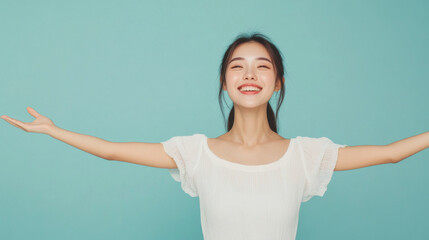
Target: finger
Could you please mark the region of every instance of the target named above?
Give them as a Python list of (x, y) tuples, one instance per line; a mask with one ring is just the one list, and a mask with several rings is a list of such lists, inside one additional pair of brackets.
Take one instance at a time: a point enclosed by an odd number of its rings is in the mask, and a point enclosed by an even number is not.
[(24, 125), (24, 123), (20, 121), (6, 116), (6, 117), (5, 121), (6, 120), (9, 122), (13, 123), (17, 125), (21, 125), (20, 126)]
[(27, 111), (34, 117), (36, 117), (36, 118), (40, 116), (40, 114), (36, 112), (33, 108), (29, 107), (27, 107)]
[(28, 131), (22, 126), (23, 124), (23, 123), (17, 120), (13, 119), (9, 117), (8, 116), (5, 120), (11, 124), (12, 125), (21, 129), (25, 131)]

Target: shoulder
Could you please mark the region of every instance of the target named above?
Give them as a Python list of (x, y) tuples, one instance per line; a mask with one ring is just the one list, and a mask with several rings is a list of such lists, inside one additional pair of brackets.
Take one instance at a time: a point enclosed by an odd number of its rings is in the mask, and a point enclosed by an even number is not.
[(297, 136), (296, 138), (295, 136), (296, 145), (306, 154), (319, 154), (319, 153), (324, 151), (328, 148), (335, 145), (329, 138), (325, 137), (313, 137), (301, 136)]
[(196, 133), (195, 134), (189, 135), (182, 135), (174, 136), (169, 139), (162, 142), (161, 143), (165, 145), (174, 145), (178, 147), (176, 148), (188, 150), (196, 148), (202, 144), (206, 137), (204, 134)]
[(204, 134), (197, 133), (190, 135), (185, 135), (172, 137), (174, 138), (176, 143), (179, 145), (183, 146), (185, 148), (190, 148), (194, 149), (200, 146), (205, 141), (206, 137)]
[(296, 141), (303, 144), (312, 145), (312, 144), (317, 145), (322, 145), (330, 143), (332, 143), (332, 142), (329, 138), (325, 137), (312, 137), (302, 136), (298, 136), (294, 138), (296, 139)]
[(169, 139), (165, 141), (161, 142), (167, 150), (168, 149), (170, 153), (171, 152), (179, 154), (183, 157), (187, 159), (197, 154), (201, 151), (201, 147), (205, 136), (204, 134), (194, 133), (196, 134), (188, 135), (182, 135), (174, 136)]
[(306, 154), (311, 154), (309, 155), (317, 154), (321, 154), (327, 152), (335, 152), (337, 148), (348, 146), (346, 145), (338, 144), (332, 141), (330, 138), (326, 137), (309, 137), (297, 136), (296, 139), (297, 144), (302, 151)]
[(177, 141), (188, 142), (202, 141), (201, 140), (206, 138), (207, 137), (203, 134), (197, 133), (190, 135), (180, 135), (172, 137), (170, 138), (175, 140)]

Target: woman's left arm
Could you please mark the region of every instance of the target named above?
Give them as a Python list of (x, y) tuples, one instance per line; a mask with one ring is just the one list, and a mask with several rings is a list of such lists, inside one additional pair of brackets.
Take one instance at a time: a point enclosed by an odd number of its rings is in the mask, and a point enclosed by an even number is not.
[(421, 134), (410, 137), (385, 145), (372, 145), (350, 146), (343, 147), (338, 149), (338, 159), (334, 171), (342, 171), (366, 167), (376, 165), (390, 163), (396, 163), (429, 147), (429, 131)]

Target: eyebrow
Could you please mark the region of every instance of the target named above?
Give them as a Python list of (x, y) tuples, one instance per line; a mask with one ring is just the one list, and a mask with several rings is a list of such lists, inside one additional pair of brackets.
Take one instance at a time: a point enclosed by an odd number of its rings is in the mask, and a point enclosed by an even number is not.
[[(243, 60), (245, 59), (241, 57), (238, 57), (231, 59), (229, 63), (228, 63), (229, 65), (232, 61), (239, 60)], [(265, 60), (271, 63), (272, 63), (270, 60), (264, 57), (259, 57), (255, 59), (258, 60)]]

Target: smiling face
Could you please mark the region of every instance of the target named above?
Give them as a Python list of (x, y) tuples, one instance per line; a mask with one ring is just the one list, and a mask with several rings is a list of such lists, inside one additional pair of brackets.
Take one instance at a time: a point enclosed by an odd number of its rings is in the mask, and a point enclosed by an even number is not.
[[(275, 91), (280, 90), (280, 82), (275, 80), (276, 74), (273, 62), (268, 52), (263, 45), (257, 42), (247, 42), (238, 46), (234, 51), (227, 66), (225, 74), (225, 81), (226, 85), (223, 86), (223, 89), (228, 91), (228, 94), (234, 103), (249, 108), (258, 106), (267, 103)], [(239, 87), (244, 84), (253, 84), (259, 86), (261, 90), (255, 94), (251, 94), (239, 90)]]

